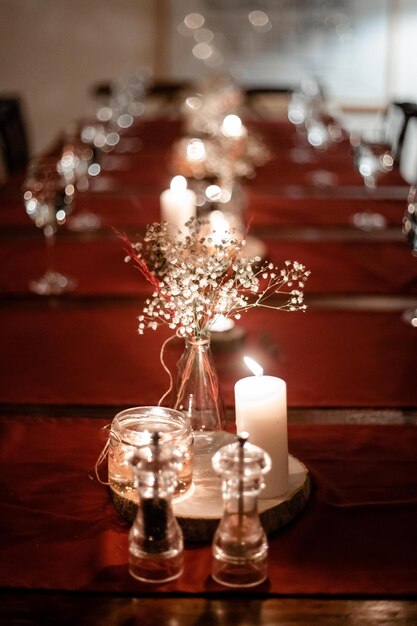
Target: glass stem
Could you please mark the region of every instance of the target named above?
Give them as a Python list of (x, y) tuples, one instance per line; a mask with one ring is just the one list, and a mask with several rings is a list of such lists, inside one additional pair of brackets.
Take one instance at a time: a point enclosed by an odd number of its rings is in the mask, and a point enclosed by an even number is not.
[(56, 230), (53, 226), (49, 225), (44, 229), (45, 240), (46, 244), (46, 265), (48, 273), (55, 273), (55, 238)]

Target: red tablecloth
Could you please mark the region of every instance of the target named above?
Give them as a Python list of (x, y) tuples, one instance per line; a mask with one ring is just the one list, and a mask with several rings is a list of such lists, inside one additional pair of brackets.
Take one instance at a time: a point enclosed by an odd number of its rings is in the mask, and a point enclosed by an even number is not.
[[(100, 304), (88, 303), (82, 307), (74, 303), (61, 304), (52, 302), (49, 307), (43, 304), (9, 305), (0, 309), (0, 342), (3, 356), (0, 366), (0, 403), (28, 403), (121, 405), (156, 404), (168, 386), (167, 377), (159, 362), (159, 351), (163, 341), (172, 332), (165, 328), (138, 337), (136, 316), (142, 311), (139, 303)], [(254, 310), (242, 317), (240, 324), (248, 331), (245, 342), (227, 352), (218, 352), (213, 344), (214, 354), (224, 399), (229, 406), (234, 404), (233, 387), (236, 380), (248, 374), (242, 358), (246, 353), (262, 364), (266, 373), (279, 376), (288, 382), (288, 403), (293, 406), (404, 407), (417, 406), (417, 387), (415, 383), (417, 336), (415, 329), (401, 320), (399, 313), (382, 313), (313, 311), (293, 313), (262, 310)], [(173, 371), (182, 349), (182, 341), (166, 350), (167, 361)]]
[[(378, 199), (323, 197), (281, 195), (279, 192), (268, 193), (246, 184), (244, 186), (246, 197), (243, 214), (246, 221), (251, 220), (251, 230), (268, 227), (280, 228), (285, 227), (297, 228), (318, 227), (322, 228), (346, 226), (352, 227), (352, 219), (355, 213), (368, 210), (382, 214), (389, 226), (401, 227), (406, 207), (406, 199)], [(75, 206), (74, 217), (78, 212), (88, 210), (98, 215), (102, 220), (103, 226), (110, 225), (127, 228), (142, 228), (147, 224), (160, 220), (159, 193), (163, 190), (162, 186), (146, 191), (138, 189), (124, 190), (97, 192), (79, 195)], [(0, 227), (34, 230), (35, 226), (26, 213), (19, 193), (14, 196), (0, 199)]]
[[(289, 426), (290, 451), (308, 466), (313, 480), (313, 493), (306, 510), (288, 526), (269, 536), (269, 580), (259, 587), (244, 592), (252, 596), (261, 593), (278, 594), (327, 595), (342, 594), (415, 596), (417, 592), (417, 490), (415, 478), (417, 470), (417, 430), (411, 426), (304, 426)], [(128, 527), (113, 507), (106, 489), (88, 477), (103, 443), (102, 420), (57, 418), (1, 418), (1, 496), (0, 508), (2, 555), (0, 562), (0, 584), (5, 587), (62, 590), (94, 590), (146, 594), (150, 592), (187, 594), (228, 592), (210, 579), (211, 563), (211, 546), (197, 544), (186, 548), (184, 574), (177, 581), (164, 585), (145, 585), (131, 578), (127, 571)]]
[[(279, 240), (272, 235), (263, 238), (267, 252), (267, 259), (282, 267), (286, 259), (296, 260), (302, 263), (312, 272), (305, 289), (306, 294), (324, 293), (343, 294), (417, 294), (417, 263), (405, 241), (391, 242), (359, 240), (321, 241)], [(124, 245), (110, 228), (104, 233), (107, 237), (86, 236), (75, 240), (57, 236), (56, 253), (56, 267), (61, 271), (77, 279), (79, 285), (73, 295), (79, 296), (96, 295), (115, 295), (132, 296), (151, 293), (152, 289), (133, 266), (124, 262)], [(42, 234), (37, 237), (32, 233), (29, 237), (0, 242), (0, 294), (27, 293), (29, 280), (44, 274), (46, 261), (45, 246)]]
[(394, 226), (401, 227), (406, 207), (406, 200), (342, 198), (328, 197), (288, 197), (288, 195), (270, 194), (260, 192), (253, 188), (246, 186), (246, 200), (245, 215), (247, 220), (252, 219), (252, 228), (273, 226), (280, 228), (284, 227), (299, 228), (318, 227), (322, 229), (337, 226), (352, 226), (353, 216), (357, 213), (368, 211), (379, 213), (385, 218), (387, 226)]

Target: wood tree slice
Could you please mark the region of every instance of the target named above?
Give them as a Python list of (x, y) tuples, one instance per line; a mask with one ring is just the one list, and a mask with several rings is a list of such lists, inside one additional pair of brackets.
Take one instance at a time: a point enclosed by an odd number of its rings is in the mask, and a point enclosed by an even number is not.
[[(183, 531), (185, 540), (192, 542), (207, 542), (211, 541), (223, 513), (220, 478), (215, 474), (211, 464), (211, 459), (215, 450), (211, 449), (209, 453), (197, 453), (194, 458), (193, 481), (193, 487), (185, 494), (174, 501), (174, 512)], [(290, 521), (303, 510), (307, 503), (311, 489), (309, 473), (305, 465), (289, 454), (289, 487), (287, 492), (279, 498), (267, 499), (258, 498), (258, 507), (262, 524), (267, 534), (279, 529)], [(137, 512), (137, 503), (112, 491), (113, 500), (117, 509), (128, 521), (132, 522)], [(235, 439), (231, 434), (230, 437), (225, 433), (219, 433), (218, 442), (220, 447)]]

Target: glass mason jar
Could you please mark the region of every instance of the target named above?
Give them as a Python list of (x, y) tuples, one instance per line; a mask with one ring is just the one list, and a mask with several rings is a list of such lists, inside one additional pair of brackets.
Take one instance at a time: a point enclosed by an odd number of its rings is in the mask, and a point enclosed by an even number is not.
[(111, 490), (138, 503), (137, 489), (134, 483), (134, 476), (130, 459), (136, 447), (150, 445), (152, 433), (156, 432), (160, 433), (162, 445), (166, 442), (179, 448), (184, 458), (183, 468), (179, 471), (178, 483), (174, 494), (174, 498), (186, 493), (192, 485), (192, 470), (194, 441), (190, 422), (187, 416), (176, 410), (164, 407), (152, 406), (145, 406), (126, 409), (115, 416), (112, 422), (109, 438), (108, 457), (108, 479)]

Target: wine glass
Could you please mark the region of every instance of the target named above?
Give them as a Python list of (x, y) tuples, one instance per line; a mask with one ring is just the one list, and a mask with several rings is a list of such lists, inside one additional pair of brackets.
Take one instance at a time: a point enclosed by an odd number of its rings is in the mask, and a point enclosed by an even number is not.
[[(378, 150), (369, 146), (359, 136), (351, 135), (351, 142), (354, 152), (354, 163), (362, 177), (366, 189), (371, 196), (376, 190), (378, 178), (383, 174), (392, 171), (394, 160), (388, 147), (383, 146)], [(352, 221), (355, 226), (365, 232), (370, 232), (376, 230), (383, 230), (386, 226), (386, 219), (382, 214), (367, 208), (363, 211), (357, 212), (352, 216)]]
[(23, 194), (26, 211), (37, 227), (43, 230), (46, 244), (47, 262), (47, 270), (41, 277), (30, 281), (29, 286), (31, 291), (40, 295), (57, 295), (73, 290), (76, 286), (76, 281), (68, 276), (57, 271), (55, 267), (55, 237), (58, 227), (64, 224), (71, 208), (74, 191), (73, 185), (68, 185), (57, 169), (57, 160), (53, 158), (36, 158), (30, 162), (23, 188)]
[[(58, 171), (68, 184), (73, 186), (78, 199), (82, 193), (87, 200), (90, 186), (90, 179), (98, 175), (101, 170), (96, 154), (91, 146), (83, 138), (77, 128), (70, 127), (66, 132), (64, 138), (64, 143), (60, 157), (57, 164)], [(79, 232), (94, 231), (100, 228), (102, 222), (99, 216), (94, 213), (87, 206), (81, 211), (75, 211), (68, 221), (68, 228), (73, 231)]]

